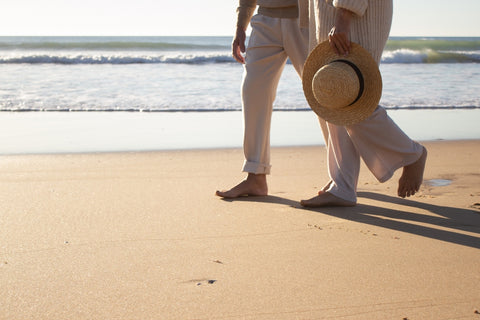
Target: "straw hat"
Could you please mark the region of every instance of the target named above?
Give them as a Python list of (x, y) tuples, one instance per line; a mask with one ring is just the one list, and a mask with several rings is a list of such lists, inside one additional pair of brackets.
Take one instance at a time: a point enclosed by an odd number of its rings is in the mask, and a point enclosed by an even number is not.
[(369, 52), (359, 45), (352, 42), (350, 53), (346, 56), (339, 56), (331, 48), (329, 42), (325, 41), (316, 46), (309, 55), (305, 63), (302, 78), (304, 94), (312, 110), (319, 116), (327, 121), (337, 125), (350, 125), (361, 121), (370, 116), (377, 106), (380, 100), (382, 91), (382, 80), (377, 64)]

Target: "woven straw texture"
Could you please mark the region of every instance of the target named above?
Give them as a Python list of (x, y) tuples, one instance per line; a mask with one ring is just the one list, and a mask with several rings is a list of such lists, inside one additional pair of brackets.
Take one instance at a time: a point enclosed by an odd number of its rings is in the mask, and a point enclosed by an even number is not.
[[(302, 78), (304, 93), (307, 101), (312, 109), (318, 116), (331, 123), (342, 126), (349, 125), (362, 121), (370, 116), (376, 108), (381, 97), (382, 91), (382, 80), (380, 72), (376, 63), (369, 52), (359, 45), (355, 43), (351, 43), (351, 48), (350, 53), (346, 56), (339, 56), (331, 49), (328, 41), (324, 41), (315, 47), (308, 56), (304, 66)], [(339, 59), (348, 60), (357, 66), (360, 70), (364, 79), (364, 90), (362, 95), (354, 104), (341, 107), (331, 108), (320, 104), (315, 97), (312, 86), (312, 81), (317, 71), (325, 65), (335, 60)], [(342, 90), (340, 87), (337, 94), (342, 95)]]

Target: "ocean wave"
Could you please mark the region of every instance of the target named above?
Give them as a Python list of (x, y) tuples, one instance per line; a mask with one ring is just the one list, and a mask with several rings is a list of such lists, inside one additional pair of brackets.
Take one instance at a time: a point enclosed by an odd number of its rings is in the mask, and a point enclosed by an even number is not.
[(480, 51), (436, 51), (429, 49), (420, 51), (408, 49), (399, 49), (392, 51), (384, 51), (382, 58), (382, 63), (453, 63), (480, 63)]
[[(231, 37), (0, 37), (0, 64), (210, 64), (234, 63), (230, 50)], [(388, 40), (382, 59), (382, 63), (408, 64), (413, 63), (480, 63), (480, 38), (394, 38)]]
[(65, 55), (45, 54), (35, 55), (28, 55), (5, 57), (0, 57), (0, 64), (62, 64), (66, 65), (83, 64), (169, 64), (196, 64), (219, 63), (231, 63), (235, 60), (228, 54), (187, 55), (168, 56), (160, 55), (156, 56), (149, 55), (145, 56), (127, 55)]
[(393, 51), (387, 51), (383, 53), (381, 62), (384, 63), (423, 63), (429, 55), (424, 52), (420, 52), (412, 50), (406, 49), (400, 49)]
[[(235, 61), (229, 53), (219, 54), (194, 54), (164, 55), (137, 55), (123, 54), (119, 55), (99, 54), (79, 54), (75, 55), (53, 54), (34, 54), (28, 55), (0, 56), (0, 64), (62, 64), (66, 65), (87, 64), (117, 64), (119, 65), (130, 64), (215, 64), (234, 63)], [(416, 51), (408, 49), (400, 49), (393, 51), (385, 51), (382, 57), (382, 63), (393, 64), (430, 63), (480, 63), (480, 52), (450, 51), (452, 52), (424, 51)]]

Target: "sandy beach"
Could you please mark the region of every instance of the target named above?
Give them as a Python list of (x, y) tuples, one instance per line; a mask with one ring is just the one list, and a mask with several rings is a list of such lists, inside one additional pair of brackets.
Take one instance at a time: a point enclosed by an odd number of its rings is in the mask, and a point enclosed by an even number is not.
[(243, 178), (241, 171), (242, 152), (240, 148), (174, 151), (27, 155), (9, 155), (0, 157), (0, 319), (369, 319), (480, 319), (480, 140), (424, 142), (429, 151), (424, 183), (420, 193), (406, 200), (395, 196), (399, 172), (385, 184), (378, 183), (362, 163), (359, 187), (359, 204), (352, 208), (325, 208), (310, 210), (300, 207), (298, 201), (313, 196), (327, 180), (324, 146), (280, 147), (272, 149), (272, 174), (269, 178), (270, 196), (225, 201), (213, 195), (215, 190), (229, 187)]

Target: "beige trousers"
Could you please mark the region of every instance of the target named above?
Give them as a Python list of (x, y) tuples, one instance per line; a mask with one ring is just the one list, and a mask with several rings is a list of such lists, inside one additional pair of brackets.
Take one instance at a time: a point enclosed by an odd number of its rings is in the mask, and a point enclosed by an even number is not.
[[(361, 158), (379, 182), (384, 182), (391, 178), (396, 170), (412, 163), (419, 159), (423, 151), (422, 146), (410, 139), (393, 121), (382, 107), (378, 106), (372, 115), (362, 122), (345, 127), (327, 123), (328, 131), (326, 135), (327, 145), (328, 169), (330, 178), (332, 182), (328, 191), (336, 196), (356, 203), (356, 194)], [(363, 17), (357, 17), (353, 19), (350, 36), (352, 41), (360, 44), (370, 52), (379, 65), (382, 53), (389, 35), (393, 6), (392, 0), (368, 0), (368, 8)], [(322, 0), (310, 0), (311, 8), (311, 28), (311, 47), (327, 39), (327, 35), (334, 23), (335, 9)], [(323, 129), (326, 121), (319, 119)]]
[(288, 57), (300, 77), (308, 51), (308, 29), (299, 27), (298, 19), (274, 18), (258, 14), (251, 18), (252, 31), (249, 40), (246, 52), (246, 60), (242, 85), (242, 101), (244, 120), (244, 151), (245, 159), (242, 171), (257, 174), (270, 174), (270, 129), (273, 106), (280, 77)]
[(344, 127), (327, 123), (328, 129), (327, 158), (329, 175), (332, 182), (328, 191), (336, 196), (356, 203), (356, 195), (360, 164), (361, 157), (366, 165), (379, 182), (384, 182), (391, 178), (396, 170), (412, 163), (419, 159), (423, 151), (422, 146), (409, 138), (393, 121), (387, 114), (384, 108), (379, 106), (369, 118), (359, 123)]

